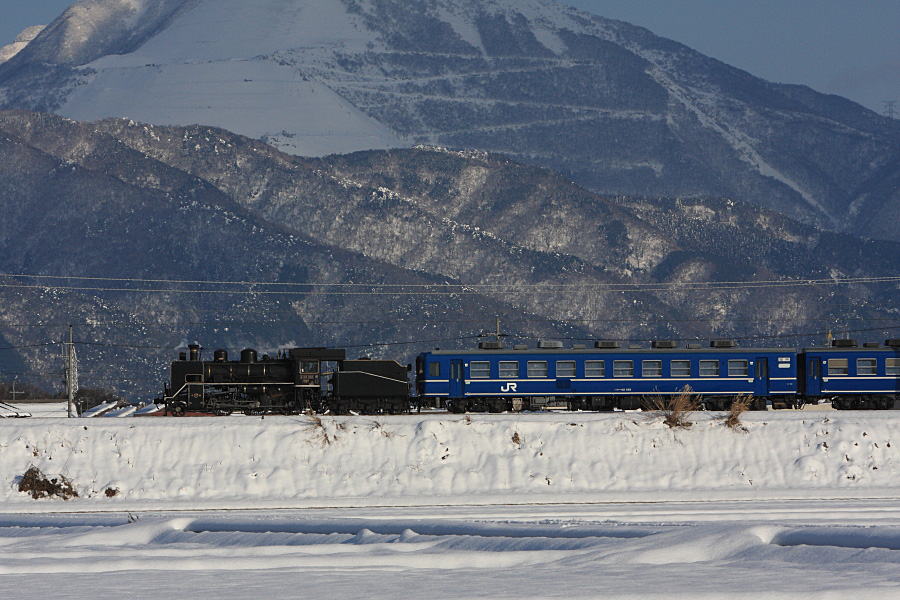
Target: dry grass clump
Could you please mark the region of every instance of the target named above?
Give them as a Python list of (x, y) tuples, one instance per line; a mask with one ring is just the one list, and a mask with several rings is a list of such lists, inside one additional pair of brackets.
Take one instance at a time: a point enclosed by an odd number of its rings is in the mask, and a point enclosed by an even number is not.
[(725, 425), (734, 430), (745, 432), (748, 430), (742, 424), (740, 420), (742, 414), (751, 408), (753, 401), (752, 395), (744, 394), (735, 398), (731, 404), (729, 411), (725, 419)]
[(29, 493), (33, 499), (53, 497), (58, 497), (67, 500), (71, 498), (79, 496), (72, 483), (69, 479), (61, 475), (57, 478), (49, 478), (45, 475), (35, 466), (31, 466), (24, 474), (17, 489), (21, 492)]
[(689, 386), (685, 386), (677, 395), (666, 397), (658, 397), (648, 400), (645, 404), (647, 410), (656, 415), (662, 417), (664, 423), (671, 428), (689, 428), (692, 424), (689, 418), (690, 413), (700, 410), (701, 404), (699, 397), (692, 390)]
[(330, 445), (333, 441), (326, 430), (325, 425), (320, 417), (311, 411), (307, 411), (307, 416), (310, 420), (310, 423), (313, 427), (314, 432), (319, 436), (323, 446)]
[(393, 437), (394, 433), (384, 429), (381, 423), (377, 421), (373, 421), (373, 429), (381, 431), (382, 435), (387, 438)]
[(523, 441), (521, 437), (517, 431), (515, 431), (511, 439), (512, 442), (517, 445), (521, 446), (523, 443)]

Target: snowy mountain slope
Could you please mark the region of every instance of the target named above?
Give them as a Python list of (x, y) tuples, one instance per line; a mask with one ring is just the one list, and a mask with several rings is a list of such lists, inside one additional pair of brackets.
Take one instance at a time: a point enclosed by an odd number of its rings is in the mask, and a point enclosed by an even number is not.
[(160, 124), (209, 124), (268, 141), (301, 156), (426, 144), (490, 150), (561, 171), (593, 191), (656, 196), (724, 196), (753, 202), (821, 226), (892, 239), (899, 235), (887, 225), (900, 210), (897, 188), (900, 126), (852, 103), (800, 87), (770, 84), (626, 23), (604, 19), (546, 0), (476, 2), (472, 0), (339, 0), (284, 2), (273, 0), (201, 0), (148, 3), (120, 0), (81, 0), (0, 70), (0, 107), (51, 110), (79, 120), (119, 116)]
[(63, 14), (43, 30), (34, 44), (30, 44), (17, 59), (23, 62), (39, 62), (54, 65), (82, 65), (108, 54), (126, 54), (142, 44), (145, 39), (161, 30), (181, 12), (195, 4), (197, 0), (82, 0), (72, 4)]
[[(61, 322), (76, 324), (77, 338), (90, 341), (92, 347), (80, 354), (82, 382), (109, 387), (146, 401), (160, 393), (167, 363), (177, 356), (176, 347), (190, 342), (237, 351), (250, 346), (274, 354), (281, 346), (364, 346), (382, 341), (452, 339), (472, 334), (472, 324), (459, 319), (468, 314), (523, 318), (523, 312), (502, 301), (476, 294), (454, 297), (367, 293), (331, 296), (326, 290), (352, 283), (433, 284), (446, 280), (421, 271), (407, 270), (311, 239), (300, 232), (250, 214), (210, 183), (142, 155), (93, 128), (48, 115), (31, 115), (29, 144), (19, 136), (0, 135), (0, 239), (2, 272), (49, 272), (88, 276), (157, 279), (278, 282), (275, 287), (230, 294), (154, 290), (154, 285), (138, 285), (136, 291), (103, 292), (84, 280), (46, 281), (21, 287), (22, 281), (0, 277), (0, 334), (10, 346), (30, 346), (19, 350), (20, 363), (4, 352), (2, 370), (24, 362), (26, 373), (53, 390), (58, 383), (59, 356), (56, 348), (45, 345), (57, 341)], [(535, 335), (561, 335), (544, 322), (526, 326)], [(206, 143), (202, 136), (178, 138), (189, 146)]]
[(41, 25), (26, 28), (18, 35), (12, 44), (0, 48), (0, 64), (7, 61), (17, 54), (31, 42), (45, 27)]

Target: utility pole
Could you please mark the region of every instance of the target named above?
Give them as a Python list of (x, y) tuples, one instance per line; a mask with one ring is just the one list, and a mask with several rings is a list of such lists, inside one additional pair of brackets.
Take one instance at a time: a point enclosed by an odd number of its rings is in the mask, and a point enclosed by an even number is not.
[(16, 391), (16, 383), (15, 379), (12, 383), (12, 387), (10, 393), (9, 391), (11, 398), (11, 403), (15, 404), (16, 399), (17, 395), (24, 394), (26, 393), (22, 391)]
[(500, 320), (499, 315), (496, 319), (495, 340), (495, 341), (500, 342), (501, 338), (504, 334), (501, 333), (500, 322)]
[(74, 417), (74, 396), (76, 383), (75, 380), (75, 359), (73, 337), (73, 328), (71, 324), (69, 327), (69, 340), (66, 345), (67, 349), (66, 356), (66, 382), (68, 405), (67, 404), (68, 418)]
[(889, 118), (895, 118), (896, 112), (896, 103), (895, 99), (890, 101), (883, 101), (885, 108), (885, 115)]

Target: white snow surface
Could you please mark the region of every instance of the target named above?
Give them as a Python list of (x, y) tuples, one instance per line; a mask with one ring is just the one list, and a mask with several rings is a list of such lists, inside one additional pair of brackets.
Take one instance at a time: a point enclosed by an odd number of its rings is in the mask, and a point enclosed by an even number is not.
[(102, 415), (113, 409), (118, 402), (112, 401), (103, 403), (85, 411), (82, 416), (85, 418), (89, 418)]
[[(0, 422), (0, 467), (4, 481), (0, 519), (0, 589), (5, 597), (242, 599), (250, 597), (355, 599), (564, 598), (896, 598), (900, 592), (900, 485), (897, 480), (897, 413), (804, 412), (748, 414), (745, 433), (728, 430), (716, 413), (698, 415), (690, 430), (671, 431), (655, 417), (639, 413), (491, 415), (465, 417), (436, 414), (388, 417), (281, 417), (82, 419), (39, 418)], [(32, 463), (48, 474), (63, 472), (81, 495), (73, 500), (34, 500), (16, 490), (18, 476)]]
[[(350, 77), (339, 64), (343, 57), (387, 50), (386, 43), (338, 0), (168, 0), (153, 11), (146, 0), (80, 0), (69, 9), (60, 22), (62, 60), (83, 55), (101, 57), (82, 65), (83, 76), (56, 112), (71, 119), (90, 121), (113, 116), (157, 124), (198, 124), (218, 126), (248, 137), (263, 138), (285, 152), (309, 156), (411, 146), (411, 142), (352, 105), (319, 76), (325, 72), (338, 79)], [(481, 11), (521, 14), (532, 21), (540, 42), (557, 51), (564, 47), (557, 34), (561, 28), (577, 29), (585, 27), (572, 17), (579, 12), (549, 0), (495, 1), (488, 5), (472, 0), (445, 0), (437, 4), (437, 12), (464, 38), (478, 47), (482, 46), (473, 21)], [(137, 37), (143, 41), (127, 53), (114, 52), (109, 45)], [(362, 1), (363, 11), (375, 11), (370, 2)]]
[[(647, 413), (483, 415), (468, 418), (441, 414), (380, 417), (280, 417), (85, 419), (38, 418), (0, 421), (0, 492), (6, 510), (47, 510), (173, 507), (228, 508), (546, 502), (683, 499), (717, 499), (881, 497), (900, 495), (899, 416), (895, 413), (800, 412), (758, 413), (745, 417), (746, 433), (727, 428), (717, 413), (699, 413), (692, 428), (674, 431)], [(17, 489), (17, 479), (33, 464), (49, 475), (62, 474), (72, 480), (81, 497), (74, 501), (37, 503)], [(108, 487), (120, 490), (115, 499), (104, 496)]]
[[(285, 151), (303, 155), (321, 155), (410, 145), (386, 127), (367, 116), (322, 83), (304, 75), (302, 63), (316, 64), (335, 50), (364, 52), (366, 44), (381, 43), (335, 0), (286, 2), (270, 0), (220, 0), (198, 2), (137, 50), (123, 55), (107, 55), (85, 66), (88, 85), (78, 86), (58, 111), (61, 115), (78, 120), (93, 120), (113, 116), (160, 124), (202, 124), (219, 126), (249, 137), (264, 138)], [(291, 54), (287, 59), (278, 55), (283, 51)]]

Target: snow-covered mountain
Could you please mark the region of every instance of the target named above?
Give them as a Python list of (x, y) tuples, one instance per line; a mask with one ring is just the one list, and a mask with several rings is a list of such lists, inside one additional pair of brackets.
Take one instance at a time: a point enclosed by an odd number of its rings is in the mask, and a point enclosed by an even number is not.
[(596, 16), (546, 0), (80, 0), (0, 69), (0, 107), (50, 111), (83, 121), (115, 116), (160, 124), (209, 124), (268, 141), (289, 153), (312, 155), (427, 144), (496, 151), (525, 162), (554, 168), (596, 192), (661, 196), (718, 196), (747, 200), (821, 226), (892, 239), (900, 237), (891, 225), (900, 214), (900, 125), (849, 101), (801, 87), (771, 84), (629, 24)]

